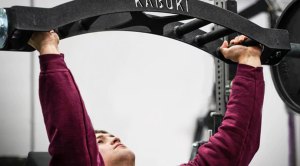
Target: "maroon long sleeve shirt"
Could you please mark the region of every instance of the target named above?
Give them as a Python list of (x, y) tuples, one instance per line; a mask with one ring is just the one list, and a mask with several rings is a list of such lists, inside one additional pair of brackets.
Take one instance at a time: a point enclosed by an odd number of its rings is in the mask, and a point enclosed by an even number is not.
[[(41, 71), (39, 81), (39, 92), (41, 104), (49, 141), (50, 141), (49, 152), (52, 157), (50, 162), (50, 166), (104, 166), (103, 159), (99, 153), (92, 124), (86, 110), (78, 88), (70, 71), (65, 64), (63, 55), (49, 55), (40, 56), (40, 65)], [(241, 166), (248, 165), (253, 157), (259, 146), (261, 123), (261, 114), (264, 92), (264, 85), (262, 68), (255, 68), (245, 65), (239, 65), (236, 76), (234, 80), (226, 114), (217, 134), (211, 137), (208, 143), (200, 147), (197, 155), (194, 160), (186, 164), (182, 164), (185, 166), (202, 166), (206, 165), (219, 166)]]

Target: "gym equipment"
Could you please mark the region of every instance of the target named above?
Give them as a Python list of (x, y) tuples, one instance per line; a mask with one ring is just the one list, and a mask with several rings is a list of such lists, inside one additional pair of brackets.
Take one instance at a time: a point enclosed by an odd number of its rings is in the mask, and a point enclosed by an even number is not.
[[(290, 50), (288, 31), (284, 30), (262, 28), (242, 17), (234, 13), (204, 2), (195, 0), (124, 0), (120, 1), (116, 0), (105, 1), (87, 0), (89, 1), (79, 0), (75, 0), (49, 9), (41, 8), (17, 6), (5, 9), (9, 24), (7, 29), (8, 39), (2, 50), (23, 51), (33, 51), (26, 44), (27, 39), (29, 38), (32, 31), (48, 31), (51, 29), (57, 29), (63, 39), (69, 37), (81, 34), (106, 30), (121, 30), (125, 29), (140, 32), (147, 32), (172, 38), (182, 41), (200, 48), (210, 41), (217, 38), (225, 36), (233, 32), (237, 32), (244, 34), (269, 48), (265, 52), (262, 59), (263, 63), (272, 65), (278, 63), (285, 53)], [(180, 38), (174, 32), (174, 27), (178, 25), (171, 24), (185, 19), (196, 18), (220, 25), (226, 27), (225, 29), (190, 36), (186, 34), (182, 36), (190, 26), (179, 25), (177, 29), (177, 33), (182, 33)], [(163, 17), (157, 17), (143, 12), (159, 12), (176, 14), (175, 16)], [(270, 56), (272, 52), (282, 51), (281, 57), (276, 57)], [(213, 52), (215, 49), (205, 51)], [(195, 27), (195, 22), (191, 26)], [(104, 21), (109, 19), (111, 21)]]
[[(292, 50), (296, 50), (298, 51), (291, 52), (285, 56), (281, 62), (277, 65), (271, 67), (272, 78), (275, 86), (282, 100), (292, 109), (298, 113), (300, 113), (300, 70), (299, 72), (300, 66), (300, 56), (299, 51), (300, 47), (297, 46), (297, 45), (291, 44)], [(300, 25), (299, 21), (300, 15), (300, 1), (296, 0), (289, 4), (289, 5), (286, 9), (282, 14), (277, 23), (276, 28), (285, 29), (289, 30), (290, 37), (290, 41), (294, 43), (300, 43), (300, 31), (299, 33)]]
[[(74, 0), (52, 8), (44, 8), (17, 6), (6, 8), (0, 10), (0, 50), (7, 51), (31, 51), (35, 50), (26, 44), (33, 31), (48, 31), (54, 29), (57, 31), (61, 39), (82, 34), (101, 31), (114, 30), (132, 31), (149, 33), (171, 38), (191, 45), (203, 50), (224, 61), (221, 55), (216, 53), (216, 49), (222, 42), (219, 38), (235, 32), (246, 35), (253, 40), (264, 45), (264, 50), (261, 59), (262, 63), (266, 65), (276, 65), (285, 57), (298, 57), (300, 49), (299, 41), (293, 38), (297, 28), (291, 27), (298, 22), (294, 20), (300, 15), (296, 12), (299, 7), (299, 3), (295, 0), (291, 4), (284, 13), (280, 22), (277, 27), (282, 29), (269, 29), (263, 28), (251, 22), (242, 16), (207, 3), (196, 0), (113, 0), (106, 1), (87, 0)], [(279, 66), (289, 65), (289, 82), (281, 83), (283, 79), (275, 79), (275, 84), (284, 101), (295, 111), (300, 113), (299, 104), (300, 106), (299, 90), (296, 85), (299, 81), (299, 74), (291, 74), (297, 72), (295, 66), (296, 61), (287, 62), (283, 61), (287, 63), (279, 63), (277, 70), (281, 73), (286, 72), (285, 68)], [(224, 27), (207, 33), (198, 29), (210, 23), (214, 23)], [(149, 14), (144, 12), (155, 12), (170, 13), (175, 15), (162, 17)], [(194, 20), (187, 23), (182, 23), (178, 21), (194, 19)], [(280, 78), (287, 76), (287, 74), (277, 77)], [(286, 19), (291, 20), (290, 23), (286, 23)], [(276, 67), (271, 67), (274, 72)]]
[(47, 152), (29, 152), (28, 155), (27, 160), (25, 166), (49, 166), (49, 165), (51, 158), (50, 154)]
[(8, 19), (6, 14), (6, 10), (1, 8), (0, 9), (0, 48), (3, 48), (7, 39), (8, 35), (7, 33), (8, 31)]

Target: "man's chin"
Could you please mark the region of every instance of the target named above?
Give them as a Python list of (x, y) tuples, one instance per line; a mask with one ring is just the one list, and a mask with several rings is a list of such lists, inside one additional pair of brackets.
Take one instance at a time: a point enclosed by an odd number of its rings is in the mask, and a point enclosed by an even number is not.
[(125, 147), (118, 147), (114, 150), (117, 150), (119, 154), (120, 154), (125, 158), (131, 160), (135, 161), (133, 160), (135, 160), (135, 155), (129, 148)]
[(110, 166), (115, 165), (119, 165), (134, 166), (135, 164), (135, 155), (130, 149), (126, 148), (118, 148), (118, 147), (111, 151), (106, 155), (105, 155), (104, 159), (105, 165)]

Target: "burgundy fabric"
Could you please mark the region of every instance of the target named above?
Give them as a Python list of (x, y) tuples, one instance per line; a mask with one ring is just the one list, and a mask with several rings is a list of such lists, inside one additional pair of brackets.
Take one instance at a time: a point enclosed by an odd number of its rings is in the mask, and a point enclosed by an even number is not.
[(65, 64), (63, 55), (44, 55), (40, 57), (40, 65), (41, 71), (39, 81), (39, 95), (48, 136), (50, 143), (49, 148), (49, 152), (52, 157), (50, 162), (50, 166), (104, 166), (103, 160), (98, 150), (95, 134), (89, 117), (86, 111), (84, 104), (77, 86), (71, 73)]
[(259, 147), (261, 127), (262, 107), (264, 96), (264, 84), (262, 67), (256, 68), (250, 66), (238, 64), (237, 73), (233, 82), (232, 89), (226, 111), (223, 121), (216, 134), (209, 139), (208, 143), (204, 144), (198, 149), (198, 153), (194, 159), (187, 164), (182, 164), (182, 166), (205, 166), (209, 165), (214, 166), (247, 166), (250, 162), (257, 151)]
[[(86, 110), (78, 88), (70, 71), (65, 64), (63, 55), (49, 55), (40, 56), (40, 65), (41, 71), (40, 76), (39, 93), (43, 114), (48, 136), (50, 143), (49, 148), (49, 152), (52, 158), (49, 166), (104, 166), (103, 160), (98, 150), (94, 131), (89, 117)], [(264, 94), (264, 85), (262, 68), (255, 68), (245, 65), (239, 65), (237, 73), (233, 83), (232, 90), (224, 119), (218, 133), (211, 137), (209, 142), (199, 148), (198, 153), (194, 160), (182, 166), (197, 166), (210, 165), (215, 166), (219, 165), (226, 166), (241, 166), (248, 165), (259, 147), (261, 123), (261, 112)]]

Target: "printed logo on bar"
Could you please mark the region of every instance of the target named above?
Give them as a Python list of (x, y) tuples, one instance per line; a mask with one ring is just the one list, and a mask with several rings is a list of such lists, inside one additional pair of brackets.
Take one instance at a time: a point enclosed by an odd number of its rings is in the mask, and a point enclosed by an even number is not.
[(189, 7), (188, 0), (135, 0), (135, 4), (137, 8), (151, 8), (164, 9), (175, 10), (183, 12), (189, 12)]

